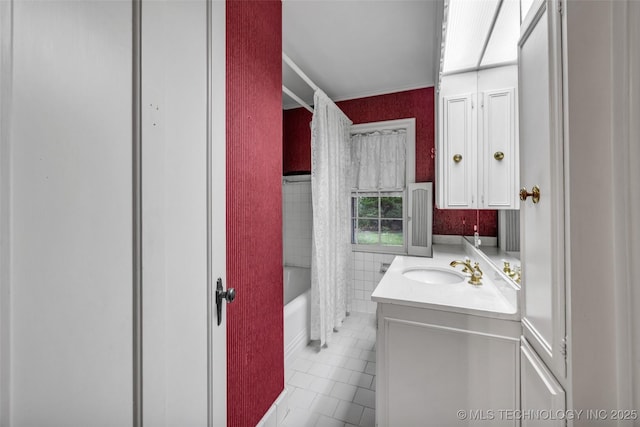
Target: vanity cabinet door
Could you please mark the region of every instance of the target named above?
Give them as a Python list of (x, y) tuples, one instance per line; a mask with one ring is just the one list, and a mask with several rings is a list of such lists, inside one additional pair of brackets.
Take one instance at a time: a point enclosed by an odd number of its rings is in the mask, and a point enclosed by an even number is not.
[(563, 158), (560, 43), (560, 17), (554, 2), (541, 2), (536, 14), (530, 13), (519, 44), (520, 136), (520, 161), (521, 185), (531, 194), (535, 185), (541, 190), (539, 200), (535, 202), (534, 196), (529, 196), (520, 206), (521, 224), (522, 296), (523, 333), (542, 360), (558, 378), (566, 377), (564, 249), (563, 174)]
[[(519, 410), (519, 338), (485, 331), (466, 329), (462, 325), (486, 324), (488, 320), (433, 310), (420, 310), (425, 316), (410, 315), (411, 309), (404, 307), (393, 307), (389, 304), (379, 304), (378, 353), (376, 407), (376, 419), (378, 427), (393, 427), (397, 426), (416, 427), (464, 425), (483, 426), (517, 426), (519, 421), (500, 415), (499, 410)], [(421, 316), (429, 323), (414, 321)]]

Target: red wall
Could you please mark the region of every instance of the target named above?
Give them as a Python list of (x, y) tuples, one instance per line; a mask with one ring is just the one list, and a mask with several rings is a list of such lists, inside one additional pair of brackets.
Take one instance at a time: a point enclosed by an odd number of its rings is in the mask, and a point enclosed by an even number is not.
[[(338, 106), (355, 124), (416, 117), (416, 182), (430, 181), (435, 183), (435, 163), (432, 154), (434, 147), (434, 87), (338, 102)], [(285, 110), (283, 116), (283, 172), (310, 170), (311, 160), (310, 145), (311, 135), (309, 124), (312, 114), (302, 108), (291, 110)], [(478, 215), (480, 224), (479, 233), (485, 236), (497, 236), (497, 211), (480, 210), (440, 210), (434, 207), (433, 234), (458, 235), (471, 235)]]
[(228, 362), (228, 426), (254, 427), (284, 389), (282, 259), (282, 203), (281, 188), (282, 154), (281, 47), (281, 0), (237, 1), (228, 0), (226, 4), (226, 61), (227, 197), (227, 286), (236, 288), (237, 300), (227, 306)]

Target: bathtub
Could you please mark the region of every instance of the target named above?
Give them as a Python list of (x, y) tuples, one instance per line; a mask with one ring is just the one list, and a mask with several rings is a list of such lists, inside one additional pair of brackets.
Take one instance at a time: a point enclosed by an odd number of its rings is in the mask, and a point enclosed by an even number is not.
[(308, 344), (310, 336), (310, 291), (311, 285), (309, 268), (295, 267), (291, 267), (285, 266), (283, 271), (284, 295), (284, 343), (285, 367), (289, 366), (298, 351), (303, 348)]

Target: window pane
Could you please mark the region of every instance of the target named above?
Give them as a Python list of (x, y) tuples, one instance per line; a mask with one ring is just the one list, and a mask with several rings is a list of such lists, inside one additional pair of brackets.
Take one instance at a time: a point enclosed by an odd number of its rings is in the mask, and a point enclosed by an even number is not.
[[(352, 218), (356, 218), (357, 216), (357, 206), (358, 200), (357, 196), (352, 196), (351, 201), (351, 214)], [(353, 225), (355, 228), (355, 223)]]
[(375, 245), (379, 244), (378, 220), (362, 219), (358, 220), (357, 241), (358, 244), (371, 244)]
[(381, 197), (380, 205), (381, 213), (381, 218), (397, 218), (399, 219), (403, 217), (402, 206), (402, 197), (394, 196), (390, 197)]
[(352, 244), (356, 244), (357, 242), (357, 219), (352, 219), (351, 230), (351, 242)]
[(358, 212), (358, 216), (362, 218), (362, 217), (367, 218), (378, 218), (378, 197), (360, 197), (359, 199)]
[(381, 220), (381, 234), (380, 238), (383, 245), (397, 246), (401, 246), (404, 244), (403, 239), (403, 220)]

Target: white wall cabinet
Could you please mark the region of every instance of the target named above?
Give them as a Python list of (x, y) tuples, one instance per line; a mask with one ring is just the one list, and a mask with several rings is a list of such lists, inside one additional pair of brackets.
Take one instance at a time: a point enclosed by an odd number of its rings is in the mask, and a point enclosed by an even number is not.
[(517, 194), (519, 183), (518, 121), (517, 116), (517, 66), (508, 66), (442, 77), (439, 99), (439, 124), (437, 156), (438, 176), (437, 204), (440, 209), (519, 209), (519, 201)]
[[(521, 350), (521, 408), (524, 414), (540, 414), (540, 416), (530, 416), (522, 418), (522, 427), (543, 426), (549, 426), (564, 427), (566, 420), (556, 414), (563, 414), (566, 409), (566, 400), (564, 390), (532, 348), (524, 337), (522, 337)], [(545, 414), (553, 414), (556, 416), (549, 416)]]
[[(520, 322), (489, 318), (429, 309), (378, 303), (378, 353), (376, 405), (378, 426), (398, 426), (413, 427), (457, 425), (516, 426), (519, 421), (507, 419), (489, 411), (495, 409), (519, 409), (520, 373), (519, 342)], [(463, 417), (457, 411), (465, 411)]]

